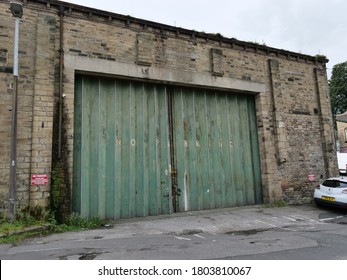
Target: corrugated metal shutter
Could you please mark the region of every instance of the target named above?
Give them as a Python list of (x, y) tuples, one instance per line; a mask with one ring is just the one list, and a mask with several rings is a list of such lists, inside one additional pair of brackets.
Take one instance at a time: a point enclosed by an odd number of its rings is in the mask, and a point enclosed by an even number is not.
[(183, 211), (219, 208), (240, 205), (262, 203), (260, 164), (259, 159), (254, 96), (182, 88), (137, 82), (77, 76), (75, 95), (73, 209), (84, 217), (123, 218), (171, 213), (175, 211)]
[(76, 77), (75, 106), (75, 118), (73, 206), (73, 210), (79, 213), (84, 217), (98, 216), (104, 218), (124, 218), (137, 216), (158, 215), (172, 212), (172, 206), (170, 200), (171, 185), (167, 170), (170, 162), (168, 143), (167, 95), (165, 87), (141, 83), (86, 77)]
[(180, 190), (179, 207), (180, 211), (220, 208), (241, 205), (262, 203), (261, 178), (255, 111), (254, 96), (244, 95), (234, 95), (229, 93), (175, 88), (173, 92), (173, 115), (175, 158), (178, 186)]

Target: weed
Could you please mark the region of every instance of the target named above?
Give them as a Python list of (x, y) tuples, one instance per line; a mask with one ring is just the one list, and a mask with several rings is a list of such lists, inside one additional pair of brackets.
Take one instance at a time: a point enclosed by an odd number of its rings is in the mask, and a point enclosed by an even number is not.
[[(64, 223), (58, 224), (53, 212), (45, 213), (44, 219), (38, 219), (34, 217), (27, 211), (22, 211), (17, 214), (17, 220), (13, 223), (6, 222), (5, 220), (2, 220), (0, 226), (0, 234), (3, 234), (0, 238), (0, 243), (20, 243), (22, 240), (34, 237), (52, 234), (55, 233), (61, 233), (69, 231), (75, 231), (98, 228), (105, 225), (105, 221), (97, 217), (95, 217), (88, 219), (83, 218), (75, 213), (71, 214)], [(38, 226), (33, 229), (32, 231), (33, 226)]]
[(287, 205), (287, 203), (282, 199), (277, 199), (279, 200), (275, 200), (269, 204), (265, 204), (261, 207), (265, 208), (269, 208), (282, 207), (286, 207)]
[(59, 209), (62, 203), (61, 190), (61, 185), (63, 181), (60, 174), (59, 170), (56, 167), (52, 172), (52, 187), (51, 194), (52, 204), (52, 208), (55, 210)]
[(325, 55), (317, 54), (315, 57), (316, 61), (320, 63), (327, 63), (329, 61)]
[(47, 235), (51, 233), (49, 230), (44, 230), (39, 232), (35, 231), (26, 232), (15, 234), (9, 234), (1, 237), (0, 240), (0, 244), (20, 244), (22, 241), (27, 239), (45, 235)]

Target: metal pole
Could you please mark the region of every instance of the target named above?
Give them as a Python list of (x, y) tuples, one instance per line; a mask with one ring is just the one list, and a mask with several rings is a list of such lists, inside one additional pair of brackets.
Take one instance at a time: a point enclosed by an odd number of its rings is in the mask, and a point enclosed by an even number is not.
[(62, 132), (63, 112), (63, 108), (62, 104), (63, 100), (63, 87), (64, 55), (64, 13), (65, 7), (61, 6), (59, 11), (60, 15), (60, 61), (59, 82), (59, 116), (58, 137), (58, 159), (60, 160), (62, 157)]
[(19, 38), (19, 34), (20, 18), (16, 17), (15, 20), (15, 30), (14, 47), (14, 68), (13, 73), (14, 77), (18, 77), (18, 52)]
[(16, 212), (15, 214), (16, 206), (16, 169), (17, 161), (16, 163), (17, 147), (17, 106), (18, 84), (18, 52), (19, 36), (19, 32), (20, 18), (16, 17), (15, 20), (15, 27), (14, 50), (14, 65), (13, 70), (14, 82), (12, 100), (12, 116), (11, 139), (11, 151), (10, 155), (11, 159), (10, 164), (10, 176), (9, 199), (9, 204), (8, 209), (9, 221), (14, 222), (16, 218)]

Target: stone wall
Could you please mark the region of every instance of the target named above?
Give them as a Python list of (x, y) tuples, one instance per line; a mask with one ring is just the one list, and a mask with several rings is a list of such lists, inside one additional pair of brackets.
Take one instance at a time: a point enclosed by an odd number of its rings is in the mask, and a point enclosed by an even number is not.
[(347, 131), (347, 123), (339, 122), (337, 122), (338, 140), (339, 138), (340, 148), (340, 152), (345, 153), (347, 153), (347, 135), (346, 137)]
[[(33, 206), (49, 207), (51, 200), (51, 184), (39, 186), (30, 186), (30, 174), (48, 174), (52, 180), (52, 166), (59, 170), (64, 196), (72, 190), (74, 90), (75, 73), (87, 73), (157, 82), (242, 92), (256, 94), (256, 104), (264, 199), (265, 203), (284, 198), (293, 203), (309, 201), (314, 183), (336, 173), (337, 169), (333, 130), (325, 65), (325, 61), (317, 61), (314, 57), (222, 37), (218, 34), (208, 34), (164, 25), (65, 3), (38, 0), (25, 2), (24, 15), (21, 21), (19, 57), (20, 68), (19, 87), (18, 152), (17, 185), (18, 207)], [(8, 188), (11, 115), (12, 74), (0, 72), (0, 148), (0, 201), (2, 209), (6, 209)], [(0, 1), (0, 67), (10, 67), (13, 63), (13, 45), (14, 23), (7, 1)], [(59, 100), (63, 101), (62, 127), (59, 127)], [(63, 152), (60, 158), (53, 156), (60, 143)], [(60, 77), (60, 62), (64, 64), (63, 73)], [(308, 175), (314, 175), (314, 182), (308, 181)], [(59, 49), (62, 38), (63, 50)], [(62, 92), (59, 84), (62, 77)], [(59, 141), (59, 131), (63, 131)]]

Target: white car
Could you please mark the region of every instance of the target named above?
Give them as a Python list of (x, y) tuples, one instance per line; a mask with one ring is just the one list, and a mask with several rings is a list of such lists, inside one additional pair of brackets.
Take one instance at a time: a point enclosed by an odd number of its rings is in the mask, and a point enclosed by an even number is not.
[(334, 177), (326, 180), (321, 184), (317, 186), (314, 192), (314, 200), (317, 205), (324, 205), (333, 206), (341, 208), (347, 208), (347, 178), (339, 177)]

